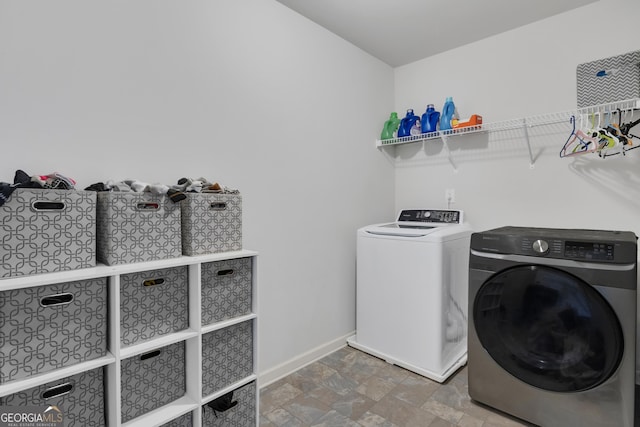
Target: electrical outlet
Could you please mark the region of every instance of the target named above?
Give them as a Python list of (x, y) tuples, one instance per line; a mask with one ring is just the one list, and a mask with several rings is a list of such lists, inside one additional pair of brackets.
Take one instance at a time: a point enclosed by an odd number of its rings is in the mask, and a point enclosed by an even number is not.
[(446, 189), (445, 192), (445, 197), (446, 201), (448, 204), (455, 203), (455, 189)]

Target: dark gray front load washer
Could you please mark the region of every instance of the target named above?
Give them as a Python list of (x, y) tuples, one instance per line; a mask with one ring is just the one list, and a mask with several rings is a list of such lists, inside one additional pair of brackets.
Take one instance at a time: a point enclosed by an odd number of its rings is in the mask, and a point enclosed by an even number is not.
[(636, 322), (637, 252), (636, 236), (633, 232), (505, 227), (471, 235), (469, 286), (468, 382), (470, 398), (532, 423), (545, 427), (596, 426), (632, 427), (634, 423), (635, 351)]

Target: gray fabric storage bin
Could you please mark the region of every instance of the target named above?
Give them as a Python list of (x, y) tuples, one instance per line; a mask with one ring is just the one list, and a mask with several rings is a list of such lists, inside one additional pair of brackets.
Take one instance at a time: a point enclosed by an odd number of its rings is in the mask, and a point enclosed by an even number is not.
[(202, 396), (207, 396), (249, 376), (253, 374), (253, 323), (251, 319), (225, 328), (207, 333), (202, 336)]
[(107, 351), (107, 278), (94, 279), (4, 291), (0, 292), (0, 383), (28, 377), (104, 356)]
[(182, 216), (182, 254), (187, 255), (198, 255), (238, 250), (242, 250), (242, 199), (240, 194), (202, 193), (187, 193), (187, 198), (181, 202)]
[(172, 202), (168, 197), (145, 192), (141, 193), (119, 192), (98, 192), (97, 197), (97, 260), (108, 265), (139, 262), (179, 257), (182, 253), (181, 242), (180, 204)]
[(185, 342), (179, 342), (139, 355), (121, 360), (121, 406), (123, 423), (170, 403), (184, 396), (186, 391), (185, 352)]
[(0, 397), (0, 406), (13, 406), (17, 407), (54, 405), (61, 409), (65, 427), (106, 427), (105, 408), (105, 398), (103, 368), (97, 368), (92, 370), (83, 372), (72, 376), (48, 383), (7, 396)]
[[(256, 418), (256, 387), (255, 382), (251, 382), (237, 389), (230, 393), (212, 401), (203, 406), (203, 427), (254, 427), (257, 425)], [(228, 402), (238, 402), (234, 404), (229, 405)], [(229, 409), (223, 410), (230, 405)], [(213, 408), (222, 408), (218, 410)]]
[(234, 259), (201, 264), (201, 299), (202, 325), (205, 325), (251, 313), (252, 307), (252, 262), (251, 258)]
[(577, 106), (580, 108), (640, 97), (640, 50), (578, 65), (576, 73), (577, 77)]
[(192, 415), (191, 413), (187, 413), (167, 423), (161, 425), (161, 427), (191, 427), (193, 426)]
[(188, 266), (180, 266), (171, 268), (124, 274), (120, 276), (120, 308), (121, 342), (123, 346), (131, 345), (163, 335), (187, 329), (189, 325), (188, 314)]
[(96, 266), (96, 192), (86, 191), (17, 188), (0, 208), (0, 278), (63, 271)]

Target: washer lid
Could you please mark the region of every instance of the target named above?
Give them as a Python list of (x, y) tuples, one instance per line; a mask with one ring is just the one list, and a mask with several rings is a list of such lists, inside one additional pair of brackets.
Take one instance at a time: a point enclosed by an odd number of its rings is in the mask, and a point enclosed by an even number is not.
[(372, 225), (364, 228), (364, 231), (369, 234), (384, 236), (411, 237), (424, 237), (432, 233), (454, 226), (462, 224), (463, 218), (463, 212), (459, 210), (443, 210), (421, 209), (406, 209), (399, 212), (397, 221), (392, 223), (380, 224)]
[(370, 226), (365, 228), (365, 232), (369, 234), (385, 236), (416, 237), (423, 237), (438, 230), (438, 226), (419, 224), (408, 222), (395, 222), (393, 223), (379, 224)]

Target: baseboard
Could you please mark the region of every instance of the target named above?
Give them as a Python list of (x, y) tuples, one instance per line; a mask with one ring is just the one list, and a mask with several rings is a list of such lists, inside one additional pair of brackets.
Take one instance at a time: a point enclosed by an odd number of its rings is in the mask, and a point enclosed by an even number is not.
[(321, 345), (287, 361), (279, 365), (258, 374), (259, 379), (257, 384), (262, 388), (290, 374), (307, 365), (312, 363), (341, 348), (346, 346), (348, 338), (354, 335), (355, 331)]

